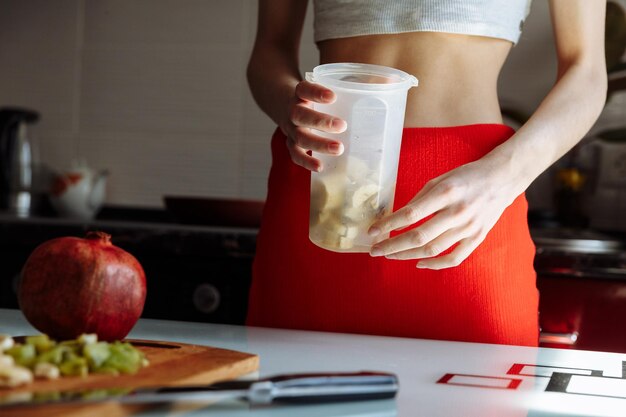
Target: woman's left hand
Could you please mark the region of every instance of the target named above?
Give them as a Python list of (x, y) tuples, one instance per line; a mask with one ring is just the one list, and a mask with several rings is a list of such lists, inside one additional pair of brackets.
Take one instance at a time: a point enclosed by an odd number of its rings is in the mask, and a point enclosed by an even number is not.
[[(369, 234), (373, 236), (411, 226), (432, 215), (432, 217), (416, 227), (398, 235), (380, 242), (373, 246), (370, 252), (371, 256), (385, 256), (390, 259), (406, 260), (411, 259), (421, 259), (417, 264), (418, 268), (440, 269), (457, 266), (469, 256), (480, 244), (505, 210), (524, 189), (520, 181), (512, 180), (510, 175), (503, 174), (498, 166), (489, 161), (479, 160), (459, 167), (428, 182), (407, 205), (388, 216), (377, 221), (370, 227)], [(456, 245), (451, 252), (442, 256), (436, 256)]]

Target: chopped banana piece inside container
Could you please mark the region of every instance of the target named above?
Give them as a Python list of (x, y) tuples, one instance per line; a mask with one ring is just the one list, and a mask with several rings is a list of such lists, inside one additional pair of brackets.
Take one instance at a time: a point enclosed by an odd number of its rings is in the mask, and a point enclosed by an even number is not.
[(357, 245), (363, 247), (363, 243), (356, 243), (360, 240), (367, 239), (367, 231), (371, 224), (385, 212), (385, 203), (381, 201), (381, 190), (378, 183), (380, 172), (379, 168), (371, 169), (367, 162), (349, 154), (347, 161), (345, 176), (336, 174), (315, 176), (311, 184), (310, 227), (311, 240), (319, 242), (323, 247), (331, 249), (348, 250)]
[(352, 203), (352, 207), (357, 208), (362, 208), (366, 203), (370, 207), (374, 208), (376, 203), (371, 202), (375, 201), (379, 191), (378, 185), (371, 183), (366, 185), (362, 186), (355, 191), (351, 199)]
[(368, 166), (367, 162), (364, 161), (354, 156), (350, 155), (347, 162), (347, 174), (349, 179), (353, 181), (360, 181), (368, 175), (371, 171)]

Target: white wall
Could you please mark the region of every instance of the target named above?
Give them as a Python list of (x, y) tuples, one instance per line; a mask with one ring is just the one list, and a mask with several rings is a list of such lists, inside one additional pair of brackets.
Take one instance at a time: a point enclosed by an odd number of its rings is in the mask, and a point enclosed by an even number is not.
[(83, 156), (91, 166), (111, 170), (108, 202), (115, 204), (161, 206), (163, 194), (264, 197), (266, 172), (269, 166), (268, 132), (272, 130), (271, 123), (258, 111), (249, 94), (245, 79), (245, 67), (254, 35), (256, 18), (255, 2), (243, 0), (54, 0), (2, 0), (0, 10), (0, 106), (15, 105), (30, 107), (41, 112), (42, 118), (36, 129), (42, 161), (57, 169), (69, 167), (73, 159)]
[[(0, 105), (20, 105), (40, 110), (42, 118), (37, 130), (43, 161), (58, 169), (67, 168), (73, 159), (83, 157), (94, 167), (110, 169), (111, 174), (107, 201), (111, 204), (161, 206), (163, 195), (199, 195), (264, 198), (270, 161), (269, 137), (273, 129), (272, 123), (258, 110), (249, 93), (245, 79), (245, 68), (255, 34), (256, 18), (256, 0), (2, 0), (0, 10)], [(556, 68), (547, 5), (544, 0), (536, 0), (520, 43), (513, 51), (500, 80), (502, 102), (529, 112), (534, 109), (553, 82)], [(300, 67), (306, 71), (315, 65), (318, 55), (312, 39), (312, 17), (309, 11), (303, 38)]]

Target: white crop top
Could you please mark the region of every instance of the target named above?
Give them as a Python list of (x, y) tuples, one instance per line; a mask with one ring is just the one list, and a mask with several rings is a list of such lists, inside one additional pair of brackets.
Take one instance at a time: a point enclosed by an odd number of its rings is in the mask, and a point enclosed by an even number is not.
[(420, 31), (441, 32), (483, 36), (504, 39), (516, 44), (519, 39), (524, 22), (530, 9), (531, 0), (352, 0), (314, 0), (314, 36), (316, 42), (324, 40), (362, 35), (385, 34)]

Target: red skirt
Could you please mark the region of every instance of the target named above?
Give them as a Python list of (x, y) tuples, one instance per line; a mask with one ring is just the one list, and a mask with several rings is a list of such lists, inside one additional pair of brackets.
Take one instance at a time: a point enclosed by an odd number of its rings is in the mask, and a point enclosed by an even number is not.
[[(534, 346), (538, 345), (538, 294), (533, 263), (535, 250), (527, 225), (527, 203), (524, 195), (519, 196), (506, 210), (483, 242), (460, 266), (437, 271), (416, 268), (416, 260), (389, 260), (383, 257), (372, 258), (366, 253), (337, 253), (318, 248), (308, 238), (310, 183), (310, 172), (292, 162), (285, 144), (285, 137), (278, 129), (272, 139), (273, 162), (269, 178), (268, 193), (257, 243), (247, 321), (247, 325), (351, 333)], [(394, 205), (394, 211), (405, 205), (427, 181), (461, 165), (478, 159), (509, 138), (515, 132), (505, 125), (483, 124), (454, 127), (404, 129)]]

